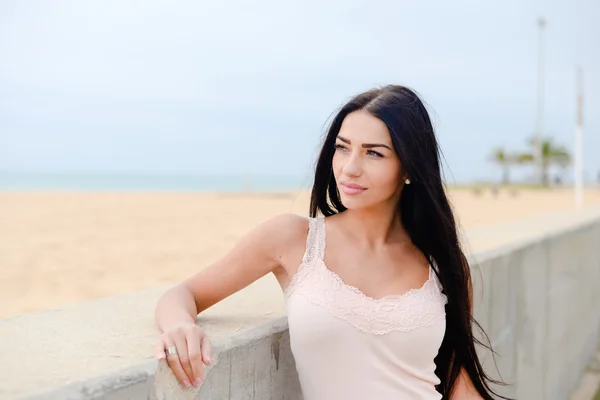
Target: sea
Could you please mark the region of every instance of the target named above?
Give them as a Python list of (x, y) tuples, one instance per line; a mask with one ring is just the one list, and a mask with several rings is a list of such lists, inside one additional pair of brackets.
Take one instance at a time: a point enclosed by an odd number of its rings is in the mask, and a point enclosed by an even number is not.
[(0, 172), (0, 191), (37, 191), (41, 190), (78, 191), (164, 191), (219, 192), (270, 192), (309, 189), (312, 182), (312, 176), (255, 175), (251, 174), (231, 175), (171, 174), (100, 173), (31, 172)]

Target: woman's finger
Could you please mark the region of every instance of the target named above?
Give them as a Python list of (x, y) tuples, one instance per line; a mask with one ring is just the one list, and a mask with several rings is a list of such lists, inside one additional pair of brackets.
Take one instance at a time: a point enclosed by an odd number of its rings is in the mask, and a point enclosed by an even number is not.
[(183, 368), (187, 377), (187, 380), (190, 384), (194, 384), (195, 380), (193, 370), (190, 364), (189, 352), (187, 343), (186, 336), (183, 335), (179, 336), (179, 335), (173, 338), (178, 351), (179, 360), (180, 364)]
[[(169, 366), (180, 383), (185, 387), (190, 387), (191, 383), (183, 367), (180, 362), (179, 355), (182, 351), (180, 347), (175, 345), (175, 343), (171, 337), (167, 336), (168, 337), (164, 338), (165, 348), (168, 349), (175, 346), (177, 350), (177, 354), (166, 355), (166, 358)], [(183, 350), (187, 351), (187, 348)]]
[(165, 349), (165, 344), (162, 340), (159, 340), (155, 346), (155, 357), (160, 360), (164, 359), (166, 358)]
[(204, 370), (202, 362), (201, 345), (201, 334), (199, 330), (191, 330), (186, 337), (187, 340), (188, 352), (190, 363), (193, 372), (194, 382), (194, 386), (198, 386), (204, 379)]
[(205, 335), (204, 334), (201, 340), (201, 349), (203, 362), (207, 365), (209, 365), (212, 361), (212, 345), (210, 339)]

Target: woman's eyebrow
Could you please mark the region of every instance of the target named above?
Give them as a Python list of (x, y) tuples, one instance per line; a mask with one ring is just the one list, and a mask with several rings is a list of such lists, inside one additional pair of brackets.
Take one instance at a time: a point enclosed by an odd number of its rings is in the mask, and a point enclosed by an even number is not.
[[(382, 147), (392, 150), (390, 147), (384, 144), (377, 144), (364, 143), (361, 147), (365, 148), (369, 148)], [(348, 144), (352, 144), (350, 140), (345, 138), (338, 135), (337, 138), (344, 142)]]

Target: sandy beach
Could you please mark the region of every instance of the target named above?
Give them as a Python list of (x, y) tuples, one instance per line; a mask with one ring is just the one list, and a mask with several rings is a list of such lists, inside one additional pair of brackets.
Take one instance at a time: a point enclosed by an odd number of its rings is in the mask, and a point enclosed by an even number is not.
[[(178, 281), (190, 275), (219, 258), (245, 233), (257, 224), (279, 213), (288, 212), (307, 215), (309, 197), (307, 192), (259, 194), (101, 192), (2, 192), (0, 196), (0, 318), (59, 307), (68, 304)], [(478, 195), (467, 189), (451, 189), (449, 194), (461, 226), (466, 228), (490, 225), (574, 207), (572, 190), (520, 190), (516, 196), (503, 191), (495, 198), (488, 192)], [(600, 189), (589, 189), (585, 196), (586, 204), (600, 204)]]

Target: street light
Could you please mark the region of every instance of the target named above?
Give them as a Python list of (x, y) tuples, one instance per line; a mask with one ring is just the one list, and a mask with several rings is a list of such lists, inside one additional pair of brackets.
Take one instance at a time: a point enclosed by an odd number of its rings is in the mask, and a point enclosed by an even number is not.
[(575, 204), (576, 208), (581, 208), (583, 204), (583, 146), (582, 142), (583, 130), (583, 74), (581, 69), (579, 66), (576, 71), (577, 75), (576, 77), (577, 97), (577, 120), (575, 132), (574, 155), (575, 193)]
[(542, 151), (543, 121), (544, 95), (544, 69), (543, 60), (544, 31), (546, 24), (544, 17), (540, 16), (538, 19), (538, 65), (537, 100), (537, 113), (533, 144), (533, 155), (538, 167), (538, 177), (541, 183), (542, 173)]

